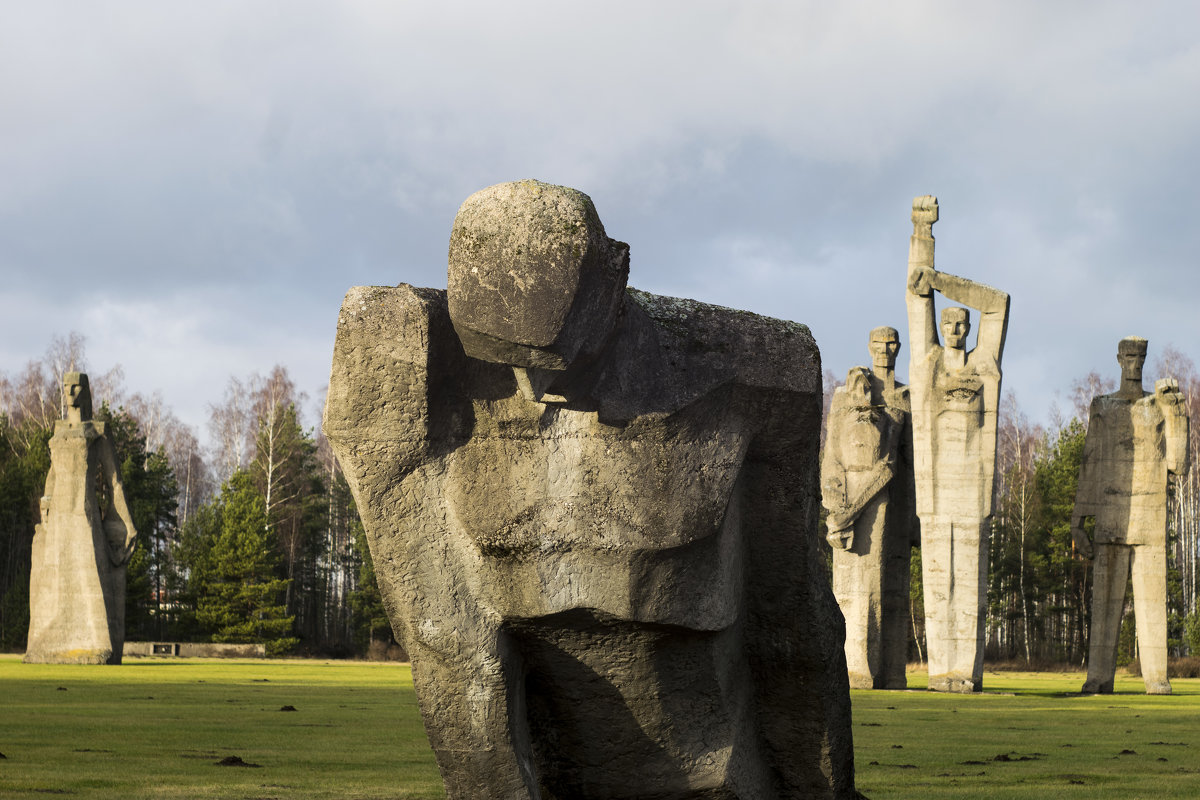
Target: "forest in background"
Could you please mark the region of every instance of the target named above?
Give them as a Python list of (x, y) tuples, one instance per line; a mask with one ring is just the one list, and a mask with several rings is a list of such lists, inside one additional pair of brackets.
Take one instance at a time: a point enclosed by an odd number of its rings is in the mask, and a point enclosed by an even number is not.
[(89, 369), (82, 335), (55, 337), (45, 355), (14, 375), (0, 375), (0, 650), (23, 651), (28, 627), (30, 549), (49, 462), (48, 441), (64, 412), (60, 384), (62, 373), (73, 369), (89, 373), (96, 421), (104, 422), (113, 436), (127, 500), (135, 522), (139, 542), (127, 569), (126, 640), (264, 643), (271, 654), (300, 653), (339, 656), (382, 656), (395, 645), (375, 582), (373, 568), (351, 494), (326, 441), (317, 430), (304, 427), (300, 411), (305, 400), (281, 365), (264, 375), (231, 377), (220, 402), (209, 406), (209, 447), (202, 447), (196, 432), (181, 422), (156, 394), (127, 393), (119, 366), (101, 373)]
[[(15, 375), (0, 374), (0, 650), (23, 650), (27, 633), (30, 547), (49, 460), (48, 441), (63, 411), (59, 376), (71, 369), (89, 372), (97, 418), (112, 431), (140, 543), (129, 565), (126, 618), (128, 640), (263, 642), (272, 653), (377, 656), (395, 649), (360, 522), (347, 484), (320, 430), (304, 427), (300, 409), (306, 401), (281, 365), (264, 374), (230, 378), (220, 402), (209, 405), (208, 447), (167, 408), (160, 396), (126, 392), (119, 366), (100, 373), (89, 370), (82, 335), (54, 338), (44, 356)], [(1067, 387), (1069, 413), (1053, 412), (1048, 427), (1031, 422), (1010, 389), (1003, 392), (999, 426), (995, 514), (991, 537), (986, 654), (989, 661), (1084, 664), (1091, 596), (1091, 564), (1073, 551), (1070, 521), (1091, 398), (1116, 389), (1116, 361), (1110, 377), (1091, 372)], [(1200, 425), (1191, 426), (1191, 465), (1171, 499), (1169, 541), (1169, 647), (1174, 656), (1200, 653)], [(1175, 377), (1186, 397), (1193, 420), (1200, 421), (1200, 376), (1190, 358), (1168, 346), (1146, 366), (1146, 386), (1159, 377)], [(925, 653), (919, 549), (912, 551), (910, 657), (922, 661)], [(1137, 658), (1133, 614), (1127, 612), (1121, 636), (1121, 661)], [(825, 370), (826, 407), (841, 379)]]

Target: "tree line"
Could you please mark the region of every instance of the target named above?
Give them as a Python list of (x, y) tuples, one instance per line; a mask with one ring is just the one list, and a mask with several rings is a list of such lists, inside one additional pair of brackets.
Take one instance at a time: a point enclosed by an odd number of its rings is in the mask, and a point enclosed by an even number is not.
[[(1066, 392), (1071, 411), (1053, 410), (1048, 427), (1031, 422), (1011, 390), (1004, 390), (999, 414), (994, 513), (991, 530), (985, 656), (988, 661), (1017, 661), (1031, 665), (1086, 664), (1091, 606), (1092, 564), (1074, 550), (1070, 527), (1092, 397), (1117, 390), (1116, 371), (1111, 379), (1092, 372), (1073, 381)], [(1153, 386), (1153, 378), (1175, 378), (1186, 397), (1192, 422), (1189, 444), (1190, 466), (1187, 474), (1180, 477), (1170, 498), (1168, 540), (1168, 644), (1171, 656), (1200, 655), (1200, 377), (1192, 360), (1170, 345), (1146, 368), (1146, 386)], [(913, 549), (910, 591), (910, 660), (923, 660), (925, 651), (920, 549)], [(1118, 660), (1122, 664), (1137, 658), (1136, 631), (1131, 592), (1128, 587)], [(825, 373), (826, 410), (840, 379), (828, 369)]]
[(282, 366), (243, 379), (231, 378), (221, 402), (209, 406), (210, 447), (202, 447), (196, 434), (170, 411), (160, 395), (127, 394), (120, 367), (98, 374), (88, 369), (82, 335), (55, 337), (45, 355), (14, 375), (0, 374), (0, 649), (23, 651), (27, 632), (31, 543), (49, 462), (48, 442), (56, 421), (63, 417), (60, 378), (68, 370), (89, 372), (96, 417), (112, 433), (125, 491), (137, 531), (138, 545), (128, 567), (126, 605), (127, 640), (263, 643), (271, 654), (378, 655), (395, 646), (375, 581), (373, 567), (351, 493), (323, 436), (302, 424), (304, 399)]
[[(48, 440), (64, 412), (60, 376), (70, 369), (89, 372), (97, 417), (112, 431), (139, 543), (128, 568), (127, 638), (131, 640), (263, 642), (272, 653), (367, 654), (395, 647), (350, 489), (321, 433), (302, 425), (304, 398), (281, 365), (264, 374), (230, 379), (221, 401), (209, 406), (209, 447), (171, 412), (160, 396), (125, 392), (120, 367), (100, 373), (87, 369), (83, 336), (75, 333), (53, 339), (44, 356), (13, 375), (0, 374), (0, 650), (23, 650), (28, 626), (30, 548), (49, 461)], [(1091, 397), (1115, 390), (1117, 381), (1091, 372), (1069, 386), (1070, 414), (1054, 412), (1049, 427), (1030, 422), (1011, 390), (1005, 392), (999, 413), (995, 513), (991, 530), (986, 654), (988, 659), (1083, 664), (1086, 658), (1091, 596), (1091, 565), (1072, 548), (1070, 525)], [(1171, 497), (1169, 541), (1169, 646), (1173, 655), (1200, 654), (1200, 375), (1191, 359), (1169, 346), (1147, 368), (1147, 376), (1176, 378), (1187, 399), (1193, 423), (1190, 436), (1191, 465)], [(910, 657), (923, 659), (924, 641), (920, 549), (912, 563)], [(1121, 659), (1137, 657), (1133, 615), (1127, 612), (1121, 637)], [(839, 378), (825, 371), (826, 408)]]

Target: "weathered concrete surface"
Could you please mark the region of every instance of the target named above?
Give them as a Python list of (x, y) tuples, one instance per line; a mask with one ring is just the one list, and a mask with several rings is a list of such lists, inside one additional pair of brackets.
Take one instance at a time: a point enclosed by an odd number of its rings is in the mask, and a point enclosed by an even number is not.
[[(127, 508), (112, 442), (102, 423), (92, 423), (91, 396), (86, 374), (67, 373), (62, 384), (68, 405), (68, 418), (57, 422), (50, 444), (51, 465), (41, 503), (42, 521), (36, 527), (32, 548), (30, 588), (30, 626), (25, 661), (36, 663), (120, 664), (124, 633), (125, 567), (136, 542), (132, 518)], [(97, 493), (98, 486), (107, 494), (108, 502), (102, 504)]]
[[(1072, 520), (1072, 534), (1077, 548), (1094, 561), (1088, 673), (1083, 692), (1112, 693), (1126, 585), (1132, 572), (1139, 657), (1147, 694), (1171, 694), (1167, 671), (1167, 514), (1169, 485), (1188, 470), (1189, 417), (1185, 400), (1175, 380), (1158, 380), (1154, 394), (1143, 392), (1142, 371), (1147, 349), (1147, 340), (1131, 336), (1118, 343), (1118, 360), (1123, 372), (1119, 391), (1094, 398), (1090, 408), (1089, 421)], [(1088, 536), (1087, 521), (1095, 522), (1092, 534)]]
[[(915, 229), (910, 241), (907, 300), (911, 348), (910, 379), (917, 507), (921, 528), (922, 564), (930, 690), (968, 692), (981, 690), (989, 540), (996, 453), (996, 431), (1001, 379), (1001, 361), (1008, 319), (1009, 295), (988, 286), (935, 270), (932, 226), (938, 219), (937, 198), (927, 196), (914, 199), (912, 217)], [(976, 349), (966, 351), (970, 312), (964, 308), (946, 308), (942, 315), (943, 346), (936, 331), (934, 291), (980, 311), (980, 327)]]
[[(804, 325), (625, 289), (626, 245), (608, 239), (586, 195), (531, 181), (493, 187), (467, 200), (453, 226), (449, 293), (407, 286), (351, 288), (341, 309), (324, 425), (362, 513), (382, 592), (398, 638), (409, 651), (425, 724), (451, 799), (501, 799), (853, 797), (852, 743), (841, 623), (816, 542), (817, 466), (821, 387), (818, 350)], [(505, 245), (465, 246), (497, 232)]]
[(219, 658), (266, 658), (266, 650), (264, 644), (242, 644), (201, 642), (197, 643), (181, 642), (139, 642), (125, 641), (123, 654), (126, 658), (137, 657)]
[(857, 366), (849, 371), (845, 385), (835, 390), (827, 421), (827, 436), (822, 463), (822, 498), (827, 512), (828, 539), (833, 549), (833, 589), (846, 621), (845, 651), (851, 688), (905, 689), (909, 615), (910, 552), (920, 530), (915, 516), (909, 388), (895, 381), (894, 366), (900, 346), (897, 330), (885, 326), (871, 331), (872, 370)]

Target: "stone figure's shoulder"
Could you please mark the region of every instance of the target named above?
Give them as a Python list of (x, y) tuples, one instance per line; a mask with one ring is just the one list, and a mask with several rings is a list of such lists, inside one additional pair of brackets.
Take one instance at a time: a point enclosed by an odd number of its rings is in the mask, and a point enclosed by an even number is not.
[(731, 382), (754, 388), (820, 394), (822, 390), (819, 349), (806, 325), (692, 300), (657, 295), (630, 288), (627, 293), (655, 324), (660, 344), (669, 363), (692, 381), (713, 385)]
[(886, 403), (891, 407), (905, 413), (911, 413), (911, 397), (909, 385), (897, 382), (894, 387), (887, 395), (885, 399)]
[(424, 429), (430, 410), (430, 395), (438, 383), (438, 376), (454, 370), (464, 358), (449, 319), (445, 291), (401, 285), (394, 287), (353, 287), (347, 292), (339, 314), (323, 428), (331, 439), (345, 432), (361, 435), (413, 435)]
[(1102, 416), (1109, 413), (1119, 410), (1123, 410), (1127, 411), (1133, 404), (1130, 399), (1122, 396), (1118, 392), (1107, 394), (1094, 396), (1089, 409), (1089, 416), (1098, 414)]
[(413, 357), (422, 358), (421, 342), (427, 340), (431, 334), (436, 335), (441, 324), (449, 326), (449, 317), (445, 290), (416, 287), (402, 283), (394, 287), (376, 286), (360, 286), (349, 288), (339, 312), (337, 327), (338, 338), (357, 343), (372, 340), (382, 335), (391, 339), (397, 348), (414, 349)]
[(830, 420), (844, 415), (849, 408), (849, 396), (845, 385), (835, 387), (831, 397), (827, 415)]

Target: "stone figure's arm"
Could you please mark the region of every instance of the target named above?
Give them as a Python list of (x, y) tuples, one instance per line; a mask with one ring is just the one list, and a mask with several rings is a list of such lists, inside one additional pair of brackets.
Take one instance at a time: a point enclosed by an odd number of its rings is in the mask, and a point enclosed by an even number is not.
[(987, 285), (954, 275), (930, 269), (923, 275), (916, 276), (918, 283), (940, 292), (948, 299), (979, 311), (978, 349), (988, 354), (999, 364), (1005, 343), (1010, 301), (1008, 294)]
[(101, 476), (108, 489), (111, 505), (103, 522), (108, 546), (109, 557), (114, 566), (121, 566), (129, 560), (136, 545), (136, 532), (132, 516), (127, 504), (112, 439), (109, 435), (105, 434), (100, 436), (96, 443), (100, 460)]
[(1180, 390), (1177, 381), (1173, 379), (1161, 379), (1156, 381), (1155, 390), (1157, 404), (1164, 417), (1166, 448), (1166, 461), (1168, 472), (1175, 479), (1185, 475), (1190, 465), (1189, 441), (1190, 435), (1190, 421), (1186, 399)]
[[(831, 511), (826, 519), (830, 532), (845, 530), (851, 528), (866, 507), (880, 492), (885, 490), (895, 477), (898, 463), (900, 434), (902, 426), (902, 419), (898, 420), (892, 414), (888, 414), (887, 441), (883, 450), (888, 456), (876, 463), (862, 489), (853, 496), (846, 496), (842, 507)], [(847, 549), (853, 545), (851, 541), (846, 545)]]
[(464, 369), (461, 349), (450, 325), (444, 291), (401, 285), (394, 287), (353, 287), (347, 293), (339, 314), (332, 366), (323, 419), (323, 428), (362, 508), (365, 499), (357, 497), (360, 482), (368, 480), (384, 485), (397, 482), (427, 460), (438, 432), (437, 418), (459, 411), (454, 402), (438, 395), (450, 376)]
[(920, 526), (915, 505), (915, 477), (913, 432), (908, 388), (903, 389), (902, 408), (898, 409), (902, 417), (902, 423), (900, 427), (899, 458), (897, 466), (897, 485), (903, 497), (903, 505), (908, 519), (910, 534), (910, 546), (920, 547)]
[(916, 279), (923, 270), (933, 269), (935, 248), (932, 226), (938, 219), (938, 206), (936, 197), (928, 195), (914, 199), (912, 209), (913, 233), (911, 237), (908, 264), (906, 296), (911, 356), (914, 363), (921, 360), (940, 345), (934, 313), (934, 302), (932, 291)]
[(871, 470), (869, 480), (862, 490), (854, 496), (849, 498), (846, 505), (836, 511), (831, 511), (827, 519), (827, 524), (831, 532), (837, 530), (844, 530), (852, 527), (865, 508), (880, 492), (884, 490), (895, 476), (894, 464), (890, 461), (881, 461)]
[(1103, 435), (1103, 419), (1100, 409), (1100, 398), (1095, 398), (1092, 402), (1089, 413), (1089, 426), (1082, 455), (1075, 502), (1071, 519), (1071, 532), (1073, 544), (1083, 557), (1091, 559), (1093, 552), (1093, 545), (1084, 527), (1086, 521), (1095, 517), (1101, 500), (1099, 495), (1102, 490), (1102, 476), (1097, 474), (1096, 467), (1099, 459)]
[(40, 522), (43, 524), (48, 521), (51, 509), (51, 505), (56, 485), (56, 471), (52, 466), (48, 472), (44, 489), (39, 505), (40, 511)]
[(851, 545), (841, 543), (840, 537), (834, 536), (846, 527), (837, 523), (838, 512), (845, 507), (847, 502), (845, 467), (840, 457), (841, 424), (845, 395), (844, 389), (840, 387), (835, 391), (826, 420), (827, 430), (825, 445), (822, 454), (820, 470), (822, 504), (828, 513), (827, 518), (828, 538), (831, 545), (845, 549)]
[[(370, 551), (377, 565), (387, 561), (407, 562), (413, 550), (426, 545), (419, 519), (407, 525), (396, 522), (404, 504), (414, 502), (406, 481), (413, 472), (463, 443), (474, 422), (471, 399), (455, 389), (471, 369), (450, 323), (445, 291), (401, 285), (393, 287), (353, 287), (347, 292), (339, 314), (322, 427), (357, 503)], [(405, 632), (415, 595), (398, 570), (377, 568), (377, 580), (399, 641), (407, 646)]]

